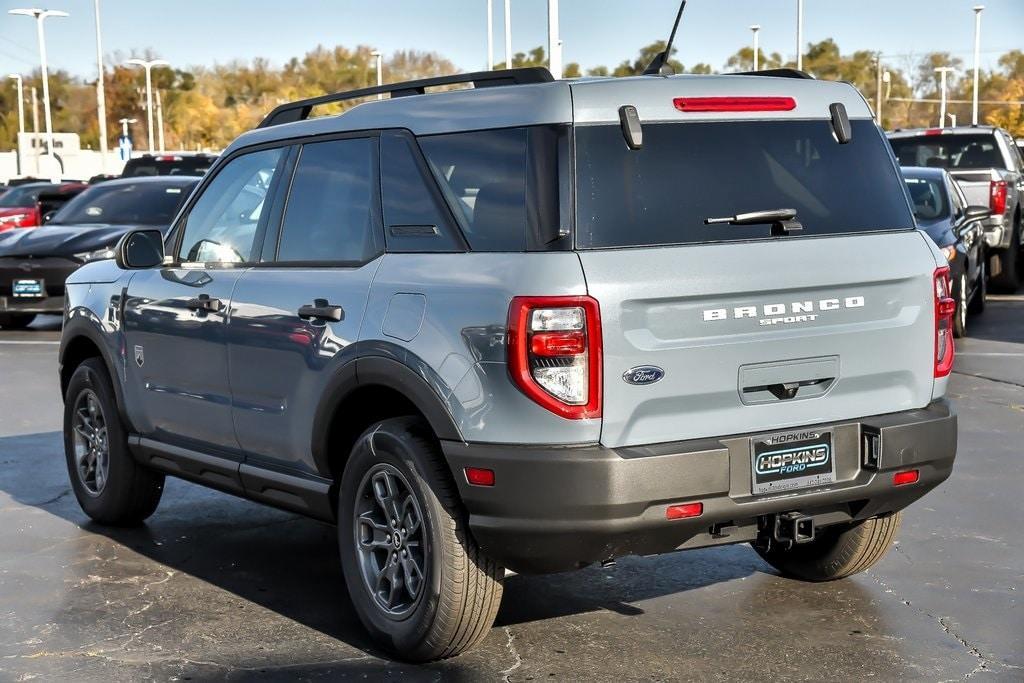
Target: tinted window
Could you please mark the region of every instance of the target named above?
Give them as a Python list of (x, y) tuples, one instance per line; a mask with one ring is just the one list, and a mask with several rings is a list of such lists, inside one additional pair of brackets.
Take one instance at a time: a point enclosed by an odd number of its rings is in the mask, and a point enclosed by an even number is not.
[(947, 217), (949, 215), (945, 183), (942, 178), (934, 178), (906, 177), (905, 182), (911, 198), (915, 217), (920, 220), (929, 221)]
[(420, 144), (455, 213), (461, 217), (467, 241), (474, 251), (520, 251), (545, 248), (567, 234), (568, 194), (561, 183), (566, 179), (567, 145), (564, 130), (552, 127), (530, 127), (420, 137)]
[(907, 138), (891, 138), (890, 142), (901, 166), (916, 166), (955, 169), (980, 169), (1004, 167), (1002, 152), (998, 149), (996, 136), (989, 134), (955, 134), (943, 135), (925, 135)]
[(196, 184), (166, 184), (161, 182), (123, 184), (93, 186), (67, 203), (51, 220), (50, 224), (106, 223), (110, 224), (169, 225), (183, 201), (189, 194)]
[(230, 161), (205, 188), (189, 212), (179, 255), (181, 261), (211, 263), (239, 263), (252, 260), (252, 253), (256, 232), (264, 206), (264, 201), (282, 155), (283, 149), (270, 149), (242, 155)]
[(217, 157), (209, 156), (196, 156), (165, 159), (144, 158), (132, 159), (127, 162), (121, 177), (181, 175), (203, 175), (208, 171)]
[(585, 126), (576, 128), (577, 178), (577, 245), (581, 248), (638, 246), (764, 238), (770, 234), (770, 226), (705, 225), (703, 220), (755, 211), (785, 208), (796, 209), (803, 236), (913, 227), (913, 220), (885, 141), (872, 121), (852, 120), (852, 142), (838, 145), (828, 121), (802, 121), (713, 122), (682, 124), (645, 124), (642, 150), (628, 150), (618, 125)]
[(454, 236), (447, 209), (438, 203), (435, 194), (428, 185), (433, 179), (423, 175), (410, 139), (402, 134), (384, 132), (380, 137), (381, 175), (381, 187), (387, 249), (394, 252), (444, 252), (461, 251), (460, 243)]
[(40, 193), (44, 191), (50, 192), (55, 190), (59, 186), (46, 184), (48, 185), (28, 185), (12, 188), (5, 193), (0, 198), (0, 208), (6, 208), (29, 207), (34, 205)]
[(368, 262), (383, 250), (376, 210), (376, 140), (372, 138), (338, 140), (303, 145), (295, 171), (281, 229), (278, 261)]

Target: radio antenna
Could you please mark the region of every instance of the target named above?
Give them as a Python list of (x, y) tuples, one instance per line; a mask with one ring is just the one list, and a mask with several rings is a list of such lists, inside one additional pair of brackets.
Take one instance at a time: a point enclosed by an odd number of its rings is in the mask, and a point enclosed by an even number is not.
[(658, 53), (643, 72), (643, 75), (670, 75), (674, 73), (669, 61), (675, 36), (686, 4), (686, 0), (681, 0), (679, 8), (667, 43), (664, 51)]

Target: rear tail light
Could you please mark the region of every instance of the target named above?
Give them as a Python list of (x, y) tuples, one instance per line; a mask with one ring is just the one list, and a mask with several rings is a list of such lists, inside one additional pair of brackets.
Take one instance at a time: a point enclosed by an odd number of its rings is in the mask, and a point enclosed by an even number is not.
[(1007, 203), (1008, 185), (1006, 181), (1002, 180), (993, 180), (990, 184), (989, 208), (994, 216), (1002, 215), (1005, 211)]
[(952, 370), (954, 357), (953, 328), (953, 318), (956, 308), (956, 301), (951, 297), (950, 280), (950, 272), (948, 267), (940, 267), (934, 271), (935, 342), (934, 369), (934, 377), (939, 378), (948, 376)]
[(898, 472), (893, 475), (893, 484), (897, 486), (912, 484), (919, 481), (919, 469), (912, 469)]
[(587, 296), (566, 296), (562, 297), (514, 297), (510, 305), (508, 325), (508, 360), (510, 373), (514, 382), (527, 396), (543, 407), (563, 417), (574, 419), (592, 418), (601, 416), (602, 364), (602, 349), (600, 315), (597, 300)]
[(683, 112), (737, 112), (770, 111), (790, 111), (796, 108), (795, 99), (791, 97), (752, 97), (682, 97), (673, 99), (673, 104), (676, 109)]

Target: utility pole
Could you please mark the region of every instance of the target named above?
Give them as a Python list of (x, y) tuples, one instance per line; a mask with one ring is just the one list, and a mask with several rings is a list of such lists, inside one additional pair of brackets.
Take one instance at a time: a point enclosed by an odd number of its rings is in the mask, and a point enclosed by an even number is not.
[(505, 46), (506, 68), (511, 69), (512, 65), (511, 16), (511, 0), (504, 0), (504, 34)]
[(30, 89), (31, 93), (33, 120), (33, 141), (32, 146), (34, 151), (35, 163), (35, 176), (38, 177), (41, 175), (40, 159), (40, 153), (41, 147), (39, 137), (39, 122), (38, 103), (37, 90), (33, 85)]
[(939, 67), (934, 69), (936, 73), (940, 73), (940, 88), (941, 92), (939, 122), (938, 127), (945, 127), (947, 103), (947, 73), (956, 70), (951, 67)]
[(797, 32), (796, 36), (797, 44), (797, 70), (803, 70), (803, 57), (802, 53), (803, 47), (803, 0), (797, 0)]
[(153, 67), (169, 65), (167, 61), (159, 59), (147, 61), (140, 59), (130, 59), (125, 62), (126, 65), (138, 66), (144, 68), (145, 74), (147, 105), (148, 151), (151, 154), (154, 150), (153, 101), (151, 72)]
[[(375, 58), (376, 80), (376, 84), (379, 88), (383, 84), (382, 63), (382, 53), (378, 51), (375, 51), (370, 54)], [(377, 100), (383, 100), (383, 93), (377, 93)]]
[(876, 52), (876, 104), (875, 108), (876, 118), (876, 122), (878, 126), (882, 126), (882, 57), (881, 52)]
[(493, 24), (493, 0), (486, 0), (487, 6), (487, 67), (488, 71), (493, 70), (494, 66)]
[(974, 51), (973, 80), (972, 119), (972, 125), (977, 125), (979, 122), (979, 76), (981, 17), (982, 11), (986, 8), (982, 5), (977, 5), (972, 8), (975, 14)]
[(758, 36), (761, 26), (756, 24), (750, 26), (753, 36), (753, 71), (759, 71), (759, 40)]
[(25, 115), (24, 108), (23, 80), (21, 74), (9, 74), (9, 78), (15, 80), (16, 84), (18, 104), (18, 117), (19, 133), (16, 160), (16, 171), (19, 176), (23, 174), (23, 164), (21, 150), (21, 138), (25, 131), (25, 124), (24, 119)]
[(158, 148), (161, 154), (165, 151), (163, 118), (162, 113), (162, 101), (161, 92), (159, 89), (155, 91), (158, 140)]
[(562, 78), (562, 56), (561, 41), (559, 38), (559, 4), (558, 0), (548, 0), (548, 37), (549, 69), (554, 79), (558, 80)]
[(105, 72), (103, 63), (101, 33), (100, 10), (100, 0), (94, 0), (96, 37), (97, 65), (98, 72), (97, 85), (97, 110), (99, 137), (99, 145), (101, 156), (101, 171), (106, 174), (107, 166), (107, 129), (105, 99)]

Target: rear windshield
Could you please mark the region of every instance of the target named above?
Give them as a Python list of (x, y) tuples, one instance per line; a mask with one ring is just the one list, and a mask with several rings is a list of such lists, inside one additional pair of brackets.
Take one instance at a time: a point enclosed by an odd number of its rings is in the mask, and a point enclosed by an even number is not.
[(890, 142), (901, 166), (933, 167), (951, 169), (984, 169), (1004, 167), (1004, 162), (995, 136), (990, 134), (945, 134), (903, 138), (891, 138)]
[(215, 161), (217, 157), (183, 157), (179, 159), (169, 160), (147, 159), (146, 158), (129, 160), (124, 169), (122, 177), (181, 175), (191, 176), (205, 174)]
[(772, 209), (794, 209), (803, 228), (801, 236), (912, 228), (914, 223), (902, 184), (884, 140), (871, 120), (852, 120), (852, 141), (842, 145), (836, 141), (830, 122), (823, 120), (643, 124), (643, 148), (630, 151), (618, 125), (581, 126), (576, 128), (577, 226), (576, 244), (579, 249), (715, 242), (769, 237), (771, 226), (704, 225), (704, 219)]
[(936, 220), (947, 217), (949, 213), (945, 184), (942, 178), (924, 178), (906, 177), (905, 182), (910, 195), (915, 217), (919, 220), (926, 221)]
[(195, 183), (183, 184), (171, 181), (162, 181), (104, 184), (93, 186), (68, 202), (54, 216), (49, 224), (108, 224), (164, 226), (170, 224), (178, 208), (194, 187)]
[(44, 191), (52, 191), (58, 186), (54, 185), (24, 185), (26, 186), (12, 188), (0, 197), (0, 208), (9, 208), (30, 207), (34, 205), (37, 200), (40, 193)]

